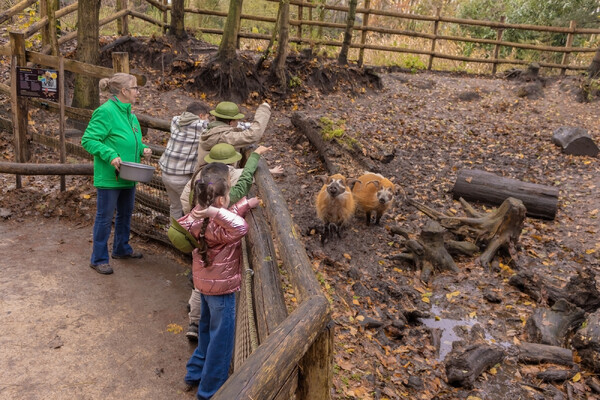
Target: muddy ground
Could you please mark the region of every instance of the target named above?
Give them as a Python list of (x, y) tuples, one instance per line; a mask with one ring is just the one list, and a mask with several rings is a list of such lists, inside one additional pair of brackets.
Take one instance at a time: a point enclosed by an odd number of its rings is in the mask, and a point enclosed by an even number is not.
[[(270, 165), (283, 164), (286, 173), (276, 177), (326, 295), (330, 298), (336, 327), (333, 399), (419, 398), (460, 399), (473, 396), (485, 399), (517, 398), (528, 399), (544, 398), (546, 384), (534, 379), (535, 372), (549, 367), (519, 366), (511, 356), (481, 377), (472, 389), (452, 388), (446, 384), (443, 360), (454, 341), (468, 338), (470, 328), (478, 322), (484, 329), (488, 343), (500, 343), (507, 349), (525, 339), (524, 323), (538, 305), (506, 282), (515, 271), (533, 269), (560, 286), (585, 265), (599, 272), (600, 237), (598, 224), (600, 165), (598, 158), (567, 156), (551, 142), (552, 132), (562, 125), (586, 128), (596, 143), (600, 143), (600, 103), (579, 102), (580, 76), (548, 77), (539, 91), (523, 98), (522, 83), (497, 77), (401, 71), (380, 73), (382, 89), (377, 90), (367, 81), (357, 81), (329, 93), (308, 85), (297, 87), (287, 99), (267, 94), (274, 113), (262, 143), (274, 147), (265, 157)], [(14, 188), (14, 177), (0, 174), (1, 190), (0, 206), (8, 217), (0, 223), (3, 238), (36, 237), (44, 233), (36, 224), (43, 223), (50, 232), (75, 230), (87, 239), (54, 259), (55, 267), (46, 271), (35, 257), (40, 253), (17, 246), (2, 246), (3, 258), (14, 260), (27, 256), (23, 263), (2, 269), (2, 284), (11, 288), (36, 286), (44, 270), (50, 282), (65, 283), (60, 277), (69, 277), (71, 288), (96, 282), (94, 296), (78, 291), (76, 312), (65, 309), (65, 296), (49, 293), (31, 299), (18, 290), (12, 306), (3, 301), (3, 318), (12, 322), (2, 340), (12, 343), (10, 359), (25, 369), (28, 364), (47, 371), (56, 358), (37, 358), (35, 350), (63, 356), (52, 381), (82, 369), (79, 376), (65, 384), (74, 394), (83, 393), (91, 375), (131, 384), (109, 393), (133, 399), (142, 389), (146, 398), (165, 398), (179, 377), (189, 350), (183, 337), (167, 331), (168, 323), (185, 325), (185, 303), (189, 290), (180, 274), (187, 266), (173, 254), (174, 265), (148, 275), (138, 264), (118, 269), (111, 282), (87, 268), (96, 195), (89, 178), (67, 177), (68, 193), (58, 193), (58, 177), (25, 177), (23, 190)], [(400, 251), (401, 239), (390, 234), (388, 228), (397, 224), (415, 234), (428, 219), (399, 197), (379, 226), (366, 226), (362, 216), (357, 216), (343, 236), (322, 246), (314, 227), (318, 225), (313, 203), (325, 170), (315, 150), (289, 120), (294, 111), (319, 119), (325, 117), (344, 131), (339, 145), (332, 146), (333, 159), (345, 175), (355, 178), (367, 169), (382, 173), (403, 187), (406, 195), (440, 210), (464, 215), (451, 193), (459, 169), (480, 169), (511, 178), (559, 188), (558, 213), (553, 221), (526, 218), (516, 264), (501, 254), (495, 271), (485, 271), (475, 263), (476, 257), (457, 257), (458, 274), (438, 274), (427, 287), (409, 264), (386, 259)], [(203, 98), (213, 106), (221, 100), (186, 87), (186, 79), (176, 71), (165, 80), (158, 71), (132, 56), (132, 67), (150, 77), (134, 110), (169, 120), (194, 99)], [(70, 340), (58, 349), (43, 348), (57, 335), (68, 339), (69, 323), (96, 308), (99, 314), (85, 321), (88, 334), (73, 340), (101, 356), (101, 375), (92, 363), (82, 361), (81, 354), (66, 351)], [(595, 378), (584, 369), (580, 381), (554, 385), (566, 396), (568, 385), (576, 398), (596, 398), (585, 382)], [(398, 337), (385, 329), (399, 320), (398, 313), (410, 306), (429, 318), (412, 321)], [(23, 303), (46, 304), (46, 312), (39, 316), (45, 337), (30, 341), (30, 335), (41, 328), (28, 318)], [(55, 136), (55, 116), (34, 110), (32, 129)], [(13, 372), (2, 382), (0, 394), (12, 393), (28, 380)], [(9, 134), (0, 132), (0, 152), (5, 160), (13, 159)], [(58, 159), (56, 154), (41, 146), (35, 146), (35, 159), (42, 163)], [(432, 346), (430, 328), (444, 328), (440, 353)], [(165, 145), (168, 134), (150, 130), (147, 142)], [(241, 107), (249, 118), (263, 98), (253, 97)], [(482, 295), (491, 289), (503, 299), (499, 304), (488, 303)], [(348, 142), (357, 142), (360, 150), (353, 154), (340, 150)], [(95, 386), (87, 398), (108, 398)], [(365, 317), (382, 323), (382, 327), (365, 327)], [(157, 243), (148, 250), (163, 263)], [(59, 249), (57, 235), (51, 234), (52, 251)], [(108, 303), (118, 311), (109, 313), (97, 303)], [(165, 348), (164, 352), (146, 353), (141, 348)], [(157, 307), (143, 301), (151, 293)], [(38, 272), (21, 276), (24, 266)], [(155, 368), (165, 368), (161, 377), (154, 373)], [(127, 296), (121, 285), (131, 286)], [(104, 353), (94, 346), (101, 341)], [(475, 205), (481, 211), (490, 207)]]

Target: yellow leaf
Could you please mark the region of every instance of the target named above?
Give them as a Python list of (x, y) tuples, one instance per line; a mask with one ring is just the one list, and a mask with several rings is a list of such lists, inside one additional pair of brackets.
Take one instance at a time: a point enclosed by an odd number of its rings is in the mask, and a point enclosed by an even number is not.
[(497, 372), (496, 368), (492, 367), (489, 371), (490, 374), (495, 375), (497, 374)]
[(471, 318), (475, 318), (476, 316), (476, 311), (472, 311), (474, 312), (469, 313), (469, 317)]
[(172, 323), (167, 326), (167, 332), (173, 333), (174, 334), (178, 334), (182, 332), (183, 331), (183, 327), (180, 326), (180, 325)]
[(441, 319), (439, 316), (435, 316), (435, 320), (438, 321), (442, 320)]
[(345, 253), (343, 254), (344, 258), (345, 258), (349, 260), (351, 260), (351, 256), (347, 253)]
[(467, 400), (481, 400), (481, 398), (476, 396), (469, 396), (468, 395)]
[(581, 373), (579, 372), (573, 376), (572, 381), (574, 382), (578, 382), (581, 378)]
[(596, 252), (596, 249), (589, 249), (585, 250), (585, 253), (589, 255), (590, 254), (592, 254)]
[(356, 317), (356, 320), (360, 321), (364, 321), (365, 317), (364, 319), (364, 316), (360, 315)]
[(294, 297), (292, 297), (291, 300), (293, 302), (297, 302), (297, 299)]
[(353, 304), (356, 305), (360, 305), (359, 301), (357, 299), (353, 299)]
[(394, 267), (394, 271), (400, 273), (404, 272), (400, 269), (396, 267)]
[(83, 194), (81, 197), (85, 199), (89, 199), (92, 197), (88, 194)]
[(427, 297), (422, 297), (422, 301), (426, 303), (430, 303), (430, 299)]

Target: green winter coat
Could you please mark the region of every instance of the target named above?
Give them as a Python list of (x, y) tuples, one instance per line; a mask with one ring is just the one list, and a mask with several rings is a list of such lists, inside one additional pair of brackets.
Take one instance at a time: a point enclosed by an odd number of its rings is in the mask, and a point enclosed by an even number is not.
[(131, 104), (123, 103), (113, 96), (94, 111), (92, 117), (82, 138), (81, 143), (84, 149), (94, 156), (94, 186), (103, 189), (130, 188), (135, 186), (135, 182), (117, 178), (115, 173), (115, 169), (110, 163), (115, 157), (120, 157), (122, 161), (131, 162), (140, 162), (144, 150), (147, 146), (142, 143), (141, 128), (136, 116), (131, 113)]

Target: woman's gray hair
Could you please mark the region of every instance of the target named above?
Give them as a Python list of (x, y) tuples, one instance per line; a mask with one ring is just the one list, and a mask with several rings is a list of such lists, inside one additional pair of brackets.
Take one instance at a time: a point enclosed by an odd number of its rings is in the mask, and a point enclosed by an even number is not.
[(108, 91), (112, 94), (115, 95), (120, 93), (121, 89), (130, 87), (132, 82), (135, 82), (136, 80), (135, 76), (127, 73), (116, 73), (110, 78), (104, 78), (99, 81), (99, 86), (101, 91)]

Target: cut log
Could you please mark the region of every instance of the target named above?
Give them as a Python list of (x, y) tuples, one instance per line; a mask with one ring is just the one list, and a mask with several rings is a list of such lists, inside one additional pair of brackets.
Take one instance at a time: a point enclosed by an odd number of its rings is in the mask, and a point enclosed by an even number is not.
[(23, 163), (10, 163), (0, 162), (0, 173), (4, 173), (24, 175), (93, 175), (93, 164), (45, 164)]
[(571, 379), (578, 371), (578, 369), (567, 370), (555, 369), (547, 369), (549, 370), (542, 371), (536, 374), (536, 378), (541, 380), (545, 382), (562, 382)]
[(596, 372), (600, 372), (600, 311), (596, 311), (596, 312), (588, 316), (584, 327), (577, 331), (572, 340), (573, 347), (577, 349), (578, 353), (581, 357), (583, 364)]
[(457, 177), (456, 182), (452, 190), (454, 199), (464, 198), (466, 200), (471, 200), (493, 205), (498, 205), (505, 201), (507, 198), (512, 197), (521, 200), (526, 208), (527, 216), (535, 218), (554, 219), (557, 209), (559, 190), (556, 188), (538, 184), (524, 182), (513, 179), (501, 177), (491, 173), (479, 170), (460, 170)]
[(531, 271), (522, 271), (512, 276), (509, 280), (509, 284), (517, 288), (528, 295), (534, 300), (542, 303), (546, 302), (551, 306), (560, 299), (564, 299), (588, 312), (593, 312), (600, 308), (600, 291), (597, 289), (595, 272), (590, 267), (585, 267), (570, 278), (568, 283), (561, 289), (551, 284)]
[(521, 342), (517, 347), (518, 353), (518, 361), (522, 363), (531, 364), (549, 363), (570, 366), (574, 366), (573, 358), (573, 354), (572, 350), (556, 346), (525, 342)]
[(440, 222), (443, 227), (460, 236), (470, 236), (485, 246), (485, 250), (479, 258), (480, 265), (490, 270), (490, 264), (496, 253), (501, 248), (506, 248), (511, 257), (515, 261), (517, 253), (516, 248), (523, 226), (525, 215), (525, 208), (520, 200), (511, 197), (507, 199), (493, 213), (480, 213), (473, 209), (464, 199), (460, 199), (462, 205), (469, 217), (457, 217), (445, 215), (411, 199), (408, 202), (430, 217)]
[(599, 148), (585, 129), (578, 127), (572, 127), (562, 126), (554, 131), (552, 139), (553, 143), (562, 148), (562, 150), (565, 154), (589, 156), (596, 157), (599, 152)]
[(481, 373), (500, 362), (504, 359), (504, 352), (501, 347), (484, 344), (476, 344), (467, 348), (461, 353), (455, 356), (451, 353), (448, 357), (451, 359), (446, 363), (446, 370), (447, 382), (451, 385), (457, 387), (464, 387), (471, 388)]
[(537, 308), (527, 322), (525, 328), (528, 340), (532, 342), (557, 346), (565, 346), (568, 334), (581, 325), (585, 318), (585, 312), (581, 309), (563, 299), (559, 299), (550, 309), (544, 308)]

